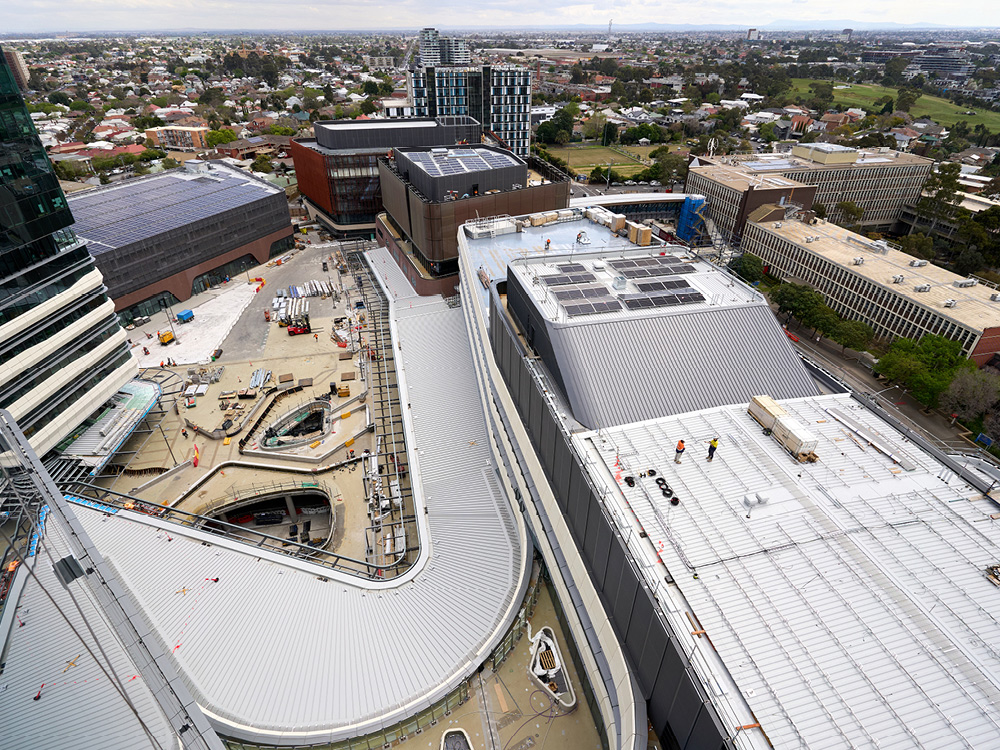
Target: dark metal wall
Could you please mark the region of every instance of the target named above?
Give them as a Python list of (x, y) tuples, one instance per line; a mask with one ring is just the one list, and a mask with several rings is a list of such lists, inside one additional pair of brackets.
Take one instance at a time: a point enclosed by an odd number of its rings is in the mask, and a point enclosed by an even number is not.
[(491, 301), (490, 320), (491, 348), (565, 518), (588, 567), (593, 581), (647, 703), (649, 720), (664, 746), (694, 750), (734, 747), (730, 737), (691, 668), (670, 627), (656, 610), (651, 595), (627, 553), (624, 541), (605, 514), (597, 494), (525, 362), (524, 355), (510, 319), (504, 313), (494, 289)]

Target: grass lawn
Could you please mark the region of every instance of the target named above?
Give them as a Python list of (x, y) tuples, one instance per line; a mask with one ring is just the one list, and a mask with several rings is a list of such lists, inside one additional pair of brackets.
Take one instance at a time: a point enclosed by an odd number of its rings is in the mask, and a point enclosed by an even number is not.
[[(1000, 113), (973, 107), (977, 114), (973, 116), (962, 114), (970, 108), (956, 105), (945, 99), (924, 94), (915, 104), (909, 113), (915, 118), (926, 116), (943, 125), (953, 125), (960, 120), (965, 120), (971, 128), (980, 123), (984, 124), (992, 132), (1000, 132)], [(836, 104), (848, 107), (859, 107), (873, 114), (874, 100), (887, 95), (896, 98), (897, 89), (871, 84), (851, 84), (849, 89), (834, 89), (834, 100)], [(809, 96), (809, 85), (816, 80), (792, 78), (793, 86), (791, 92), (793, 96), (798, 94)], [(834, 86), (847, 85), (834, 81)]]

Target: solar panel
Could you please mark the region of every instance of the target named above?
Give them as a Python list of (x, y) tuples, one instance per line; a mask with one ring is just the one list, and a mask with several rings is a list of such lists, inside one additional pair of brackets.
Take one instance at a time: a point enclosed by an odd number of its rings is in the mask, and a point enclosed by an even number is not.
[(575, 283), (583, 283), (595, 281), (596, 277), (592, 273), (586, 272), (580, 273), (546, 275), (539, 277), (542, 282), (548, 286), (552, 286)]
[(611, 296), (610, 290), (603, 285), (575, 286), (569, 286), (563, 285), (553, 290), (553, 296), (559, 301), (574, 299), (594, 299)]
[(640, 282), (636, 282), (636, 287), (643, 292), (651, 292), (685, 288), (689, 288), (689, 284), (682, 279), (668, 279)]
[(566, 305), (564, 309), (566, 310), (568, 316), (571, 317), (617, 311), (621, 309), (621, 304), (616, 300), (608, 299), (582, 303), (575, 303), (571, 305)]
[(563, 273), (576, 272), (582, 272), (586, 271), (586, 267), (581, 264), (577, 263), (567, 263), (565, 264), (561, 264), (557, 266), (558, 270)]

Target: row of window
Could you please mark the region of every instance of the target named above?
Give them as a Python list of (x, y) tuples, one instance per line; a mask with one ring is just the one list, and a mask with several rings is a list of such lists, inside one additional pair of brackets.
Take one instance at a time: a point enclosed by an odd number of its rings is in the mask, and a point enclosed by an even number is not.
[(829, 306), (844, 317), (863, 320), (871, 325), (877, 336), (919, 339), (926, 334), (938, 335), (961, 342), (964, 353), (969, 354), (978, 342), (980, 334), (911, 299), (793, 243), (776, 237), (762, 229), (751, 225), (746, 234), (745, 249), (756, 254), (786, 277), (798, 278), (812, 285), (826, 295)]

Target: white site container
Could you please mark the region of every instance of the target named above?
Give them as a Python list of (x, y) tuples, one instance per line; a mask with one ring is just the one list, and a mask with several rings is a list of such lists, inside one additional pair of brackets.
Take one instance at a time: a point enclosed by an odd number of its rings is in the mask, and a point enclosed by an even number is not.
[(785, 415), (777, 418), (772, 428), (772, 435), (795, 456), (804, 455), (815, 453), (818, 447), (818, 439), (802, 424), (790, 416)]
[(787, 414), (786, 410), (771, 398), (771, 397), (764, 395), (753, 397), (748, 409), (748, 413), (766, 429), (771, 429), (776, 419)]

